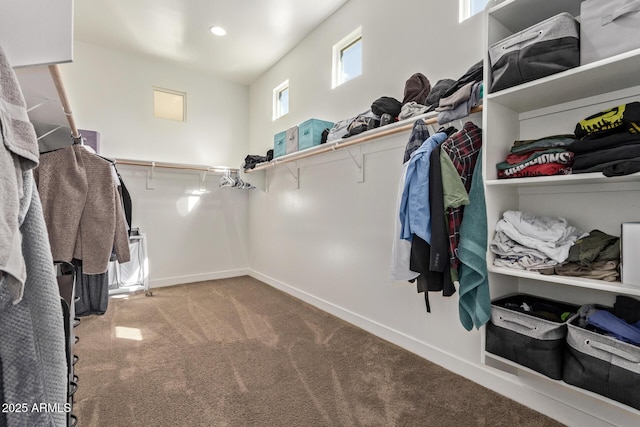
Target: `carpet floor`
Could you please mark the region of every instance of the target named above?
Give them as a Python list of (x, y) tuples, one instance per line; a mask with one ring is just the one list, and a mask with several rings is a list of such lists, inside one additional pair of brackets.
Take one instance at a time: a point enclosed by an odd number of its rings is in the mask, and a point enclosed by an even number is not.
[(75, 331), (81, 340), (76, 344), (78, 385), (74, 410), (80, 427), (107, 426), (232, 426), (526, 426), (537, 427), (562, 425), (551, 419), (250, 277), (242, 277), (155, 289), (153, 298), (140, 293), (111, 299), (106, 315), (84, 317)]

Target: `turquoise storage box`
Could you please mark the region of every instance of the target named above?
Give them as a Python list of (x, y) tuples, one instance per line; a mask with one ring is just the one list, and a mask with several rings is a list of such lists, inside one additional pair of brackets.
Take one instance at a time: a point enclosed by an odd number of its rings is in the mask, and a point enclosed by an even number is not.
[(274, 158), (282, 156), (286, 154), (286, 131), (282, 131), (274, 135), (274, 147), (273, 156)]
[(320, 145), (321, 141), (322, 133), (325, 129), (331, 129), (335, 123), (316, 119), (309, 119), (298, 126), (299, 130), (298, 139), (298, 149), (301, 150), (315, 146)]

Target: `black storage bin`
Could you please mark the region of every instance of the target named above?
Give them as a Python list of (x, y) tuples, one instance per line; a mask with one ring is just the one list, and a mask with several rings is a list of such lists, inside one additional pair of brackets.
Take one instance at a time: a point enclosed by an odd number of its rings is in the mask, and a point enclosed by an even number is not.
[(516, 294), (492, 302), (491, 309), (491, 318), (486, 327), (486, 340), (485, 351), (513, 361), (556, 380), (562, 379), (563, 360), (566, 342), (567, 323), (575, 317), (579, 306), (524, 294)]
[(557, 15), (506, 38), (488, 47), (492, 78), (491, 93), (563, 71), (580, 65), (579, 24), (574, 17), (565, 12)]
[[(577, 317), (568, 326), (566, 353), (564, 361), (563, 380), (567, 383), (593, 392), (612, 399), (640, 410), (640, 347), (619, 340), (578, 326)], [(602, 307), (597, 308), (606, 309)]]

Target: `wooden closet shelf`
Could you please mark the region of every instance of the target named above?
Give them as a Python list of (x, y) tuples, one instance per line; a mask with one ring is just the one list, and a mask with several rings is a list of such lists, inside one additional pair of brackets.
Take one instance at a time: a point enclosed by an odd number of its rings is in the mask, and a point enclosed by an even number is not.
[[(416, 120), (405, 119), (405, 120), (364, 132), (356, 136), (329, 143), (324, 144), (300, 151), (279, 157), (269, 162), (260, 163), (253, 168), (245, 171), (247, 173), (266, 169), (290, 162), (295, 161), (325, 153), (351, 147), (363, 143), (412, 129)], [(437, 123), (437, 117), (424, 118), (425, 124), (433, 124)], [(470, 114), (482, 112), (484, 106), (480, 105), (471, 109)]]

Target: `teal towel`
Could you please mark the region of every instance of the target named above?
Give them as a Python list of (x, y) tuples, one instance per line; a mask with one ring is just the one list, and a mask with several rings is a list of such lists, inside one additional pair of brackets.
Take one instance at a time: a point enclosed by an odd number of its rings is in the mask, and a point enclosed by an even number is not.
[[(476, 163), (469, 194), (470, 204), (465, 207), (463, 219), (460, 230), (460, 239), (458, 249), (458, 256), (461, 263), (459, 278), (459, 314), (461, 322), (466, 330), (471, 330), (474, 326), (478, 329), (490, 319), (491, 306), (486, 259), (487, 245), (487, 219), (482, 174), (482, 161)], [(482, 152), (478, 155), (482, 158)]]

